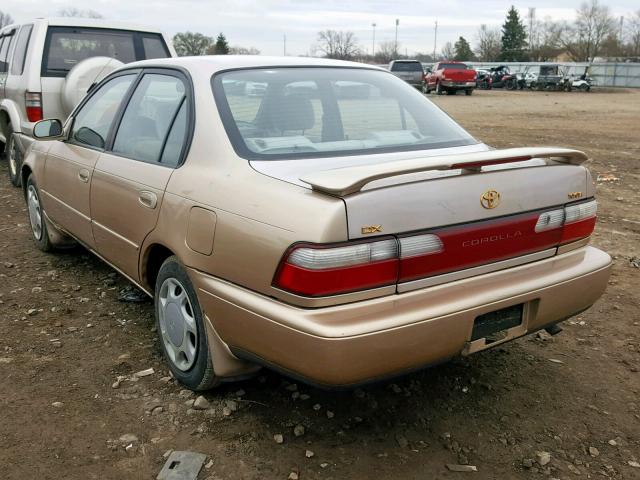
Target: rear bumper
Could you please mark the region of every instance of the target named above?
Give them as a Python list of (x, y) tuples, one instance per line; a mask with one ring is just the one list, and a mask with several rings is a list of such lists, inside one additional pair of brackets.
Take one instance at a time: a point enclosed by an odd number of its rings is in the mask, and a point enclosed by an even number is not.
[(611, 262), (609, 255), (592, 247), (585, 247), (546, 260), (428, 288), (344, 305), (314, 309), (305, 309), (285, 304), (193, 270), (189, 272), (197, 287), (202, 307), (219, 336), (237, 356), (266, 364), (313, 383), (330, 386), (352, 385), (438, 363), (459, 355), (488, 348), (483, 339), (470, 342), (474, 319), (479, 315), (513, 305), (524, 303), (524, 318), (522, 324), (507, 331), (507, 337), (490, 345), (497, 345), (565, 319), (591, 306), (603, 294), (610, 274)]
[(462, 82), (450, 81), (442, 80), (441, 83), (442, 86), (448, 88), (462, 89), (475, 88), (476, 86), (476, 82), (474, 81), (466, 81)]

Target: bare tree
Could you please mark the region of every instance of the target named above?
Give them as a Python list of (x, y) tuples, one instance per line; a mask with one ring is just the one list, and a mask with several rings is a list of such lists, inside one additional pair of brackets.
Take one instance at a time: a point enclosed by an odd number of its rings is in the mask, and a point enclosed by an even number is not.
[(254, 47), (247, 47), (249, 48), (238, 46), (232, 46), (229, 50), (229, 54), (236, 55), (260, 55), (260, 50)]
[(353, 32), (349, 31), (344, 31), (326, 30), (318, 33), (318, 48), (326, 57), (336, 59), (350, 59), (357, 55), (359, 51), (356, 38)]
[(499, 29), (489, 29), (486, 24), (482, 24), (477, 33), (477, 47), (476, 52), (480, 60), (492, 62), (498, 60), (501, 52), (501, 33)]
[(384, 41), (377, 44), (376, 46), (375, 61), (380, 63), (387, 63), (395, 59), (396, 59), (396, 45), (394, 41)]
[(89, 9), (84, 10), (73, 7), (67, 7), (59, 10), (58, 14), (62, 17), (73, 17), (92, 18), (96, 19), (105, 18), (102, 14), (93, 10)]
[(10, 14), (0, 11), (0, 28), (2, 28), (13, 23), (14, 23), (14, 21)]
[(563, 46), (562, 39), (566, 26), (560, 22), (555, 22), (549, 17), (545, 17), (544, 22), (536, 21), (533, 23), (534, 33), (532, 36), (534, 42), (530, 47), (530, 61), (549, 61), (558, 56), (564, 50)]
[(453, 44), (450, 42), (446, 42), (443, 48), (442, 49), (442, 56), (444, 60), (450, 60), (454, 58), (455, 54), (455, 50)]
[(560, 36), (562, 45), (566, 50), (570, 57), (575, 61), (592, 61), (599, 54), (603, 42), (615, 29), (615, 23), (611, 15), (608, 7), (600, 4), (597, 0), (591, 0), (588, 2), (583, 2), (577, 12), (576, 22), (570, 26), (565, 26)]
[(628, 20), (627, 34), (629, 41), (629, 54), (635, 57), (640, 56), (640, 9)]

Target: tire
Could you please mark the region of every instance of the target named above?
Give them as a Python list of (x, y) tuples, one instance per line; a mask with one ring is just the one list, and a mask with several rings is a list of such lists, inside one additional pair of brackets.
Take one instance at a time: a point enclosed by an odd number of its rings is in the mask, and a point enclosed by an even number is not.
[(421, 87), (421, 90), (423, 94), (429, 94), (429, 91), (425, 83), (423, 83)]
[(39, 190), (32, 175), (28, 176), (25, 191), (25, 199), (32, 233), (32, 237), (38, 249), (44, 252), (49, 252), (53, 250), (53, 246), (50, 239), (48, 230), (44, 215), (44, 210), (41, 204)]
[(465, 91), (465, 95), (468, 96), (472, 95), (473, 93), (473, 89), (466, 89)]
[(220, 380), (215, 374), (207, 340), (204, 318), (195, 290), (183, 266), (176, 256), (170, 256), (161, 266), (156, 281), (154, 301), (157, 330), (163, 354), (174, 377), (181, 383), (193, 391), (200, 391), (210, 389), (220, 384)]
[(22, 154), (15, 140), (11, 126), (9, 129), (5, 151), (8, 164), (8, 168), (9, 178), (12, 184), (16, 187), (21, 187), (21, 176), (20, 172), (22, 165)]

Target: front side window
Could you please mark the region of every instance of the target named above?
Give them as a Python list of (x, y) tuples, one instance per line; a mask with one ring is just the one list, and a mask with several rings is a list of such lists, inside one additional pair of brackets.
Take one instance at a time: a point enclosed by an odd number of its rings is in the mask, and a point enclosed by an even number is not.
[(33, 27), (33, 25), (26, 25), (21, 28), (17, 41), (13, 56), (13, 60), (11, 68), (11, 73), (14, 75), (21, 75), (23, 74), (26, 57), (30, 38)]
[(160, 74), (145, 74), (138, 85), (127, 106), (118, 129), (112, 149), (114, 153), (145, 162), (159, 162), (167, 135), (179, 112), (180, 108), (186, 99), (186, 90), (184, 82), (178, 77)]
[(91, 147), (101, 149), (105, 148), (107, 137), (113, 121), (124, 98), (136, 77), (135, 73), (116, 77), (101, 86), (80, 109), (74, 116), (74, 121), (70, 137), (72, 142)]
[(414, 89), (387, 72), (369, 69), (347, 68), (284, 68), (250, 69), (224, 72), (213, 77), (214, 94), (227, 133), (237, 153), (244, 158), (265, 160), (290, 159), (427, 149), (476, 144), (475, 140), (442, 111)]
[(134, 32), (88, 28), (49, 27), (43, 57), (42, 76), (65, 76), (76, 64), (90, 57), (102, 56), (114, 58), (124, 63), (132, 62), (136, 60), (134, 41)]

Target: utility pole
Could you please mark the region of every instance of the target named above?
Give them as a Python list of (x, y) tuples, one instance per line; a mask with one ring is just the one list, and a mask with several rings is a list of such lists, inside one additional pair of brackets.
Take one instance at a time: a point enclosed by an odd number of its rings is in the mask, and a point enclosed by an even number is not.
[(437, 35), (438, 25), (438, 21), (436, 19), (435, 23), (434, 38), (433, 60), (435, 62), (436, 62), (436, 58), (437, 40)]
[(375, 33), (376, 23), (372, 23), (373, 34), (372, 37), (372, 57), (376, 56), (375, 55)]
[(283, 55), (285, 56), (287, 55), (286, 50), (286, 34), (283, 34)]
[(624, 21), (624, 16), (620, 16), (620, 23), (619, 38), (619, 42), (622, 47), (624, 33), (623, 29)]
[(399, 19), (396, 19), (395, 22), (395, 39), (394, 52), (394, 56), (397, 57), (398, 55), (398, 33)]
[(530, 51), (534, 46), (533, 44), (534, 42), (533, 33), (535, 21), (536, 12), (536, 8), (531, 6), (528, 10), (529, 14), (529, 47)]

